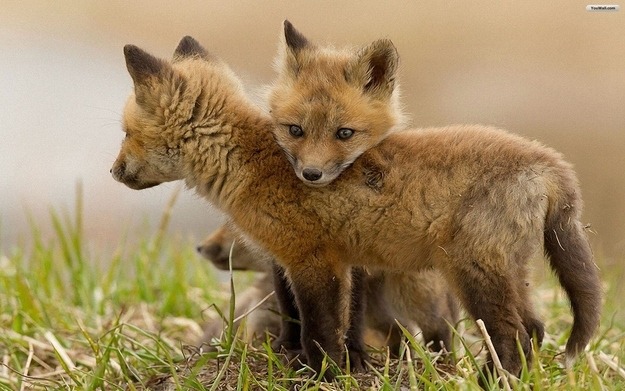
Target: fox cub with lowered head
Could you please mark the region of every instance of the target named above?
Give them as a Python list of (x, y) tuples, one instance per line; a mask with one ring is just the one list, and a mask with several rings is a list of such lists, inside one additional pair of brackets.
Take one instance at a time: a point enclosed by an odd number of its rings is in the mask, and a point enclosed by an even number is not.
[[(245, 237), (271, 255), (283, 267), (294, 294), (301, 320), (301, 343), (309, 366), (321, 371), (325, 352), (334, 362), (342, 363), (345, 337), (349, 324), (353, 266), (396, 273), (412, 273), (429, 268), (438, 268), (472, 318), (483, 320), (503, 368), (516, 375), (523, 368), (519, 350), (531, 359), (531, 336), (535, 336), (539, 345), (543, 336), (543, 326), (531, 304), (527, 279), (529, 259), (543, 251), (570, 300), (574, 319), (566, 350), (566, 359), (572, 359), (586, 346), (598, 326), (602, 295), (598, 272), (581, 220), (582, 200), (575, 172), (559, 153), (539, 143), (496, 129), (479, 126), (454, 126), (390, 134), (376, 146), (367, 150), (329, 186), (314, 188), (303, 183), (288, 167), (290, 162), (274, 139), (275, 122), (248, 99), (240, 82), (227, 65), (206, 52), (193, 38), (186, 38), (180, 43), (173, 61), (164, 61), (132, 45), (124, 46), (126, 64), (135, 88), (126, 105), (122, 121), (125, 137), (111, 171), (114, 178), (133, 189), (144, 189), (169, 181), (180, 180), (226, 214)], [(489, 357), (487, 367), (494, 365)]]
[[(235, 237), (233, 232), (224, 225), (211, 233), (197, 248), (198, 253), (211, 262), (217, 269), (226, 271), (230, 270), (230, 266), (235, 270), (260, 272), (259, 275), (251, 286), (236, 295), (234, 315), (235, 320), (233, 327), (237, 330), (244, 324), (244, 328), (241, 333), (243, 339), (250, 342), (257, 338), (263, 338), (268, 333), (272, 335), (279, 335), (281, 325), (279, 313), (279, 306), (275, 296), (271, 295), (273, 288), (273, 279), (270, 273), (269, 260), (258, 254), (254, 253), (238, 243), (234, 244)], [(210, 344), (212, 340), (221, 336), (224, 328), (224, 321), (220, 318), (208, 320), (204, 328), (204, 333), (199, 342)]]
[(387, 39), (380, 39), (358, 50), (340, 50), (314, 45), (295, 29), (290, 22), (285, 21), (283, 37), (276, 62), (278, 76), (269, 91), (268, 101), (271, 114), (277, 124), (275, 138), (284, 151), (299, 178), (310, 186), (325, 186), (334, 180), (361, 154), (378, 143), (391, 133), (404, 127), (406, 120), (399, 103), (399, 87), (397, 78), (398, 54), (392, 42)]
[[(389, 346), (391, 352), (395, 354), (399, 352), (403, 333), (396, 322), (402, 323), (414, 336), (420, 330), (423, 341), (431, 350), (438, 351), (442, 349), (451, 350), (451, 332), (450, 325), (455, 325), (458, 320), (458, 307), (455, 299), (437, 270), (430, 269), (414, 273), (387, 273), (379, 271), (365, 274), (361, 298), (364, 302), (365, 343), (377, 347)], [(229, 270), (230, 261), (233, 270), (246, 270), (260, 272), (260, 276), (253, 285), (238, 295), (234, 318), (238, 318), (274, 291), (274, 283), (266, 277), (271, 271), (271, 262), (265, 256), (248, 248), (236, 240), (237, 234), (225, 224), (211, 233), (197, 248), (198, 253), (210, 261), (220, 270)], [(280, 315), (276, 310), (279, 306), (274, 295), (249, 314), (244, 335), (253, 336), (262, 336), (267, 332), (277, 336), (279, 331)], [(223, 323), (219, 320), (208, 323), (202, 342), (207, 342), (221, 334)]]

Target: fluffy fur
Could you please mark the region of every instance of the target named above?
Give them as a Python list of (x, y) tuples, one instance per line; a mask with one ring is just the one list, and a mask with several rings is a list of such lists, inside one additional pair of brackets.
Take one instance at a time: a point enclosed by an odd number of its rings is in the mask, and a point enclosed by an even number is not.
[(565, 353), (570, 360), (586, 346), (598, 326), (601, 304), (600, 278), (580, 218), (583, 203), (573, 168), (556, 151), (501, 130), (478, 126), (454, 126), (391, 134), (378, 145), (363, 153), (337, 180), (322, 188), (307, 187), (288, 167), (289, 162), (273, 136), (273, 121), (252, 104), (242, 91), (238, 80), (225, 64), (206, 55), (198, 44), (194, 51), (171, 62), (160, 60), (130, 44), (124, 48), (127, 66), (136, 88), (127, 103), (122, 121), (126, 137), (111, 171), (115, 179), (134, 189), (143, 189), (167, 181), (180, 180), (227, 214), (241, 231), (276, 259), (286, 271), (300, 312), (302, 343), (310, 367), (320, 371), (323, 358), (319, 345), (334, 361), (342, 362), (344, 337), (348, 326), (352, 265), (404, 274), (432, 267), (441, 272), (473, 319), (483, 319), (503, 367), (516, 375), (522, 367), (517, 345), (530, 358), (530, 336), (543, 337), (543, 326), (535, 314), (528, 296), (527, 270), (529, 258), (544, 251), (571, 302), (574, 322)]
[[(285, 20), (284, 31), (276, 64), (278, 75), (270, 90), (268, 101), (272, 116), (276, 122), (275, 138), (285, 152), (297, 175), (305, 183), (312, 186), (325, 186), (334, 180), (363, 152), (376, 145), (391, 133), (405, 126), (406, 119), (399, 102), (399, 87), (396, 73), (399, 60), (398, 53), (390, 40), (381, 39), (357, 50), (338, 50), (313, 44), (294, 28), (289, 22)], [(293, 134), (293, 127), (297, 127), (302, 132)]]

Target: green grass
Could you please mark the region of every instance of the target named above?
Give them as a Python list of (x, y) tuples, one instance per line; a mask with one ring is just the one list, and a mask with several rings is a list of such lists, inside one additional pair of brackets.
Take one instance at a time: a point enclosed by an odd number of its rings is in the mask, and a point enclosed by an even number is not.
[[(286, 390), (290, 389), (331, 390), (373, 389), (378, 390), (476, 390), (484, 357), (482, 338), (470, 320), (461, 322), (452, 363), (445, 363), (422, 347), (417, 339), (408, 336), (407, 345), (399, 359), (391, 359), (384, 351), (372, 353), (372, 365), (366, 374), (341, 373), (332, 383), (321, 382), (306, 369), (293, 369), (272, 351), (267, 340), (253, 345), (244, 344), (233, 330), (227, 330), (222, 341), (216, 341), (213, 351), (193, 345), (200, 337), (204, 318), (217, 315), (216, 305), (223, 309), (223, 316), (232, 320), (232, 310), (223, 294), (223, 283), (218, 281), (210, 265), (195, 254), (193, 242), (178, 239), (166, 231), (173, 198), (158, 227), (135, 246), (121, 243), (114, 255), (105, 259), (88, 251), (89, 243), (82, 230), (82, 207), (79, 202), (73, 214), (51, 211), (49, 221), (31, 221), (32, 245), (28, 248), (0, 249), (0, 390), (64, 389), (71, 390), (226, 390)], [(539, 308), (546, 323), (547, 334), (542, 348), (534, 353), (538, 358), (525, 367), (519, 379), (508, 379), (510, 389), (625, 390), (625, 330), (619, 310), (618, 279), (607, 280), (606, 309), (599, 334), (570, 370), (562, 368), (562, 353), (571, 321), (564, 295), (548, 277), (537, 288)], [(43, 240), (39, 229), (49, 223), (55, 232), (52, 240)], [(234, 285), (239, 293), (249, 277), (235, 278)], [(325, 370), (338, 371), (329, 361)], [(609, 274), (623, 276), (623, 269)]]

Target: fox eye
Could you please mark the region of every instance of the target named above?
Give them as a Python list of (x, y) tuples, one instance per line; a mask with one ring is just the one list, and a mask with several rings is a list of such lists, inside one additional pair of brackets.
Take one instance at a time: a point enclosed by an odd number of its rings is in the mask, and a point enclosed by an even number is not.
[(289, 125), (289, 133), (294, 137), (298, 137), (296, 138), (302, 137), (304, 133), (301, 127), (297, 125)]
[(349, 139), (354, 133), (354, 132), (352, 129), (348, 128), (341, 128), (337, 131), (336, 136), (337, 138), (343, 140)]

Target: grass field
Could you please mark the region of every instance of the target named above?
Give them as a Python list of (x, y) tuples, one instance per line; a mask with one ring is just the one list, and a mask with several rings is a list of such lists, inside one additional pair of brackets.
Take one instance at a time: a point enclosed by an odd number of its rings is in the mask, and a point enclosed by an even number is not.
[[(372, 352), (371, 368), (364, 374), (345, 371), (331, 383), (321, 382), (306, 369), (292, 370), (262, 341), (252, 346), (242, 343), (231, 330), (227, 329), (222, 340), (214, 342), (211, 350), (208, 345), (196, 346), (205, 319), (218, 316), (217, 307), (226, 319), (233, 317), (228, 292), (233, 285), (238, 293), (252, 278), (248, 275), (238, 275), (225, 284), (217, 279), (211, 266), (195, 254), (193, 241), (176, 239), (176, 235), (167, 231), (169, 209), (164, 213), (160, 226), (136, 245), (124, 244), (122, 238), (116, 253), (104, 260), (89, 251), (89, 239), (82, 234), (82, 208), (80, 202), (73, 213), (52, 212), (49, 220), (32, 222), (33, 245), (28, 248), (0, 248), (0, 390), (118, 390), (283, 390), (294, 389), (335, 390), (377, 389), (384, 390), (465, 390), (478, 389), (479, 370), (484, 358), (483, 340), (471, 321), (462, 321), (452, 363), (446, 363), (423, 349), (413, 337), (406, 340), (409, 346), (399, 359), (389, 359), (385, 352)], [(606, 305), (599, 333), (571, 369), (564, 369), (562, 355), (571, 321), (565, 297), (551, 278), (542, 278), (537, 289), (537, 302), (546, 325), (547, 334), (537, 359), (524, 369), (520, 379), (508, 378), (499, 384), (505, 389), (625, 390), (625, 333), (619, 299), (623, 272), (622, 268), (602, 272), (606, 277)], [(45, 224), (53, 225), (56, 238), (44, 242), (38, 230)], [(328, 370), (337, 370), (329, 363)]]

